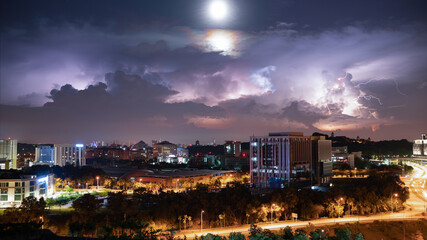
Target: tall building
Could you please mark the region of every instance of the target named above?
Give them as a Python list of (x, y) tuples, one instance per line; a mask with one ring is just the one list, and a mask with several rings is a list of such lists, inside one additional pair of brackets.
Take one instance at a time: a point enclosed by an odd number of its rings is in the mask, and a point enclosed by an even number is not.
[(82, 144), (77, 144), (73, 145), (69, 144), (55, 144), (54, 147), (54, 159), (55, 165), (64, 166), (69, 164), (72, 165), (78, 166), (82, 166), (86, 165), (85, 151), (86, 149), (84, 145)]
[(35, 148), (35, 160), (36, 164), (46, 164), (53, 165), (55, 162), (54, 147), (53, 147), (49, 145), (40, 145)]
[(250, 142), (250, 166), (251, 184), (256, 187), (264, 187), (281, 188), (284, 184), (288, 184), (292, 182), (300, 182), (304, 181), (310, 183), (311, 177), (312, 149), (310, 137), (303, 136), (303, 132), (279, 132), (277, 133), (271, 133), (267, 136), (252, 136)]
[(426, 134), (422, 134), (421, 137), (421, 139), (415, 140), (414, 144), (413, 145), (413, 155), (418, 156), (427, 156), (427, 136)]
[(0, 169), (17, 169), (17, 145), (18, 141), (13, 139), (0, 139)]
[(312, 184), (323, 185), (329, 184), (332, 176), (332, 159), (331, 161), (332, 153), (332, 145), (331, 140), (326, 140), (324, 136), (311, 136), (312, 146), (312, 151), (313, 155), (312, 160), (313, 160), (312, 165)]

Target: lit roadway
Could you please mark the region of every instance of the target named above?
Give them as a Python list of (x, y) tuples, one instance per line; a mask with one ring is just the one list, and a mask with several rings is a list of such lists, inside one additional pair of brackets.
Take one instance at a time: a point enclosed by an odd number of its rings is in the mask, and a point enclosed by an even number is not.
[[(268, 223), (257, 223), (257, 226), (265, 229), (278, 230), (287, 226), (294, 227), (304, 227), (310, 224), (318, 226), (327, 225), (332, 225), (337, 223), (368, 222), (372, 222), (376, 220), (388, 221), (395, 220), (409, 220), (423, 218), (422, 212), (426, 211), (427, 191), (426, 185), (427, 175), (427, 166), (413, 163), (407, 163), (415, 168), (412, 176), (401, 178), (409, 188), (410, 192), (410, 196), (406, 203), (406, 210), (396, 213), (385, 213), (368, 216), (346, 216), (339, 218), (325, 218), (308, 221), (298, 221), (294, 222), (290, 221), (284, 221), (276, 222), (272, 224)], [(198, 236), (204, 235), (208, 233), (222, 235), (228, 235), (232, 232), (236, 232), (247, 233), (249, 229), (250, 225), (241, 225), (243, 226), (238, 226), (223, 228), (216, 228), (199, 230), (188, 230), (177, 233), (176, 236), (191, 238)]]

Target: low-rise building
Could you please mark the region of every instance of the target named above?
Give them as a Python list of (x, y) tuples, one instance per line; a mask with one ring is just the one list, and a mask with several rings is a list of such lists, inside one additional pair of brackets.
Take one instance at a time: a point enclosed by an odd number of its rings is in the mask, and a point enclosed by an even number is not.
[(45, 199), (51, 197), (55, 192), (54, 174), (50, 174), (49, 175), (41, 176), (29, 175), (21, 176), (18, 178), (8, 178), (0, 179), (0, 207), (4, 207), (19, 206), (24, 198), (32, 196), (38, 199), (42, 197)]
[(415, 140), (413, 146), (413, 155), (416, 156), (427, 156), (427, 136), (426, 134), (422, 134), (420, 139)]
[(153, 144), (153, 157), (157, 158), (158, 162), (170, 162), (168, 163), (174, 162), (177, 157), (177, 145), (169, 142), (167, 141), (161, 141), (163, 142)]

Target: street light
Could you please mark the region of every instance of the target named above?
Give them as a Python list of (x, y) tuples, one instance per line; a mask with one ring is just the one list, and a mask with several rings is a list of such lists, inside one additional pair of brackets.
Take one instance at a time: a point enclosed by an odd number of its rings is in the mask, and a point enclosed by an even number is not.
[(97, 192), (99, 189), (99, 176), (96, 177), (97, 183)]
[(395, 194), (391, 195), (391, 211), (393, 214), (393, 204), (392, 200), (393, 196), (396, 197), (399, 195), (397, 193), (393, 193)]
[(43, 230), (44, 220), (43, 216), (38, 217), (41, 219), (42, 223), (41, 229), (42, 228)]
[(203, 232), (203, 216), (204, 210), (201, 210), (201, 232)]
[(271, 224), (273, 224), (273, 207), (277, 206), (275, 204), (274, 202), (271, 206)]

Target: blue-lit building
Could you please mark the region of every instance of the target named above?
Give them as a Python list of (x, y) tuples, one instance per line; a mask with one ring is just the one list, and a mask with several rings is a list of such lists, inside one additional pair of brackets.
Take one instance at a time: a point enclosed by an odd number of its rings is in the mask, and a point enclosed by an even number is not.
[(15, 206), (19, 206), (24, 198), (31, 196), (39, 199), (42, 197), (46, 200), (47, 198), (51, 198), (55, 193), (55, 183), (53, 174), (49, 174), (41, 176), (31, 175), (13, 176), (10, 178), (0, 178), (0, 208), (10, 207)]
[(54, 163), (54, 147), (49, 145), (40, 145), (36, 147), (35, 152), (35, 162), (38, 164), (46, 164), (53, 165)]

